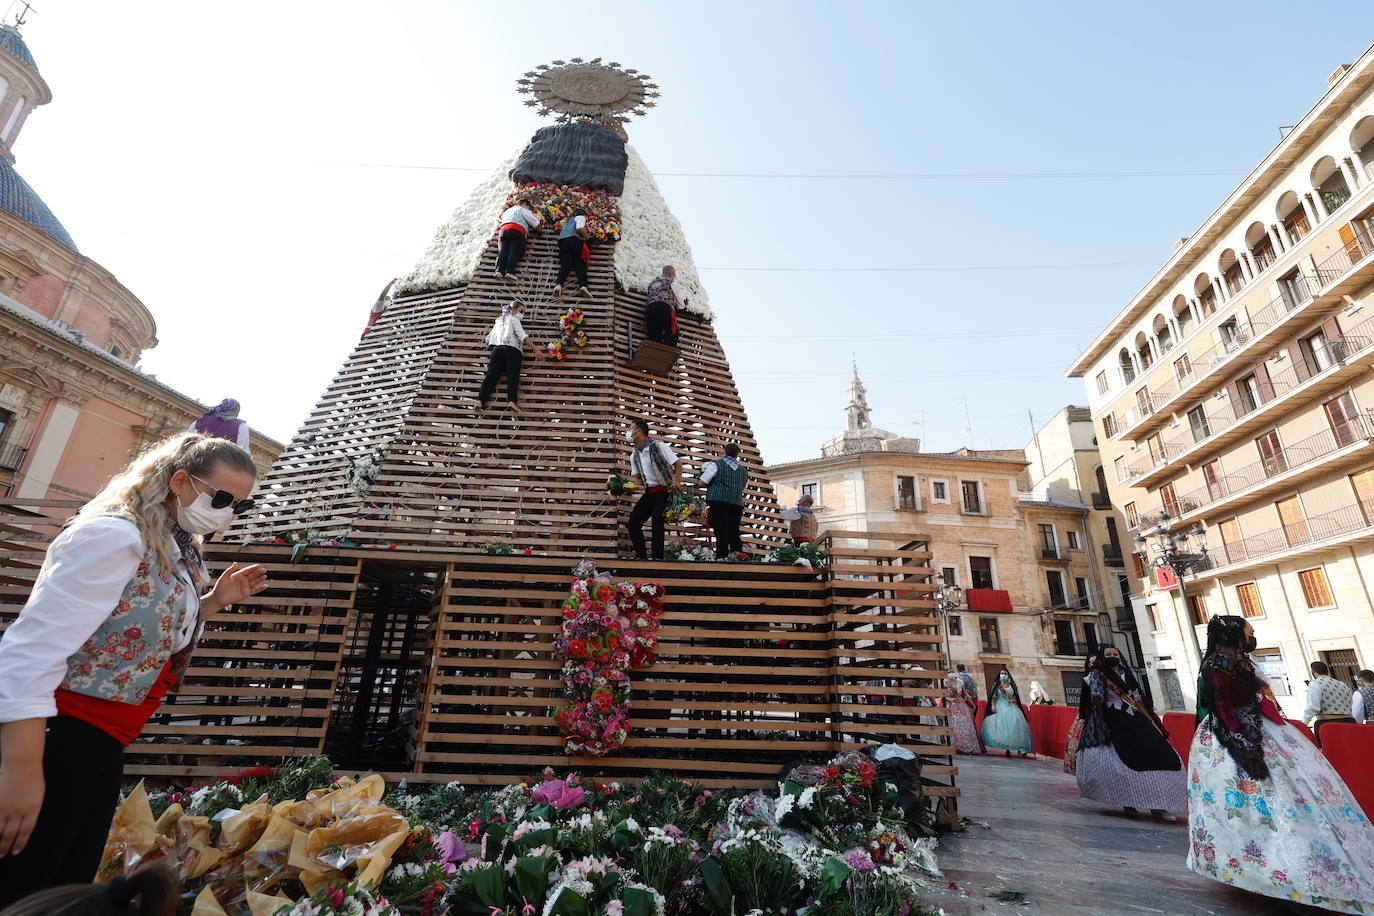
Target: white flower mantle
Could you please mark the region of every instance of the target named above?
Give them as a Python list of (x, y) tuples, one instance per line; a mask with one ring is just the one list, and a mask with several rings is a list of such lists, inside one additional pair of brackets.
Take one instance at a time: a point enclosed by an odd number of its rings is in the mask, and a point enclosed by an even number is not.
[[(626, 289), (643, 292), (667, 263), (676, 266), (678, 282), (687, 297), (687, 310), (708, 319), (713, 317), (706, 291), (702, 286), (682, 226), (670, 211), (654, 179), (633, 147), (627, 147), (628, 159), (624, 192), (620, 198), (622, 235), (614, 250), (615, 279)], [(517, 157), (511, 157), (480, 183), (446, 223), (439, 228), (430, 247), (412, 271), (397, 284), (398, 292), (407, 293), (450, 288), (469, 283), (494, 230), (506, 197), (513, 185), (508, 176)]]

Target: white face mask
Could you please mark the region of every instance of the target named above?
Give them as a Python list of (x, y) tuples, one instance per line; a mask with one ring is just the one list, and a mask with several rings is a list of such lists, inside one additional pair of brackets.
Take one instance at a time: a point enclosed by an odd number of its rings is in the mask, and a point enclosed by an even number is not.
[(633, 429), (626, 432), (626, 441), (633, 445), (635, 441)]
[(197, 489), (197, 496), (190, 506), (184, 506), (177, 499), (176, 516), (177, 524), (188, 533), (204, 536), (216, 531), (227, 523), (233, 516), (233, 505), (217, 508), (212, 507), (212, 495), (201, 492)]

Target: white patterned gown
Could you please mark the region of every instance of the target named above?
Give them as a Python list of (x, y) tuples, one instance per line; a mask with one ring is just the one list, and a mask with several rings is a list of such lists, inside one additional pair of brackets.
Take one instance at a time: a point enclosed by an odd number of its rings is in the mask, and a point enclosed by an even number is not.
[(1209, 728), (1210, 716), (1196, 731), (1190, 752), (1188, 798), (1190, 846), (1187, 862), (1192, 871), (1256, 893), (1347, 913), (1374, 913), (1374, 829), (1337, 772), (1304, 734), (1291, 725), (1262, 718), (1263, 752), (1270, 774), (1266, 780), (1252, 780), (1242, 775), (1232, 757)]

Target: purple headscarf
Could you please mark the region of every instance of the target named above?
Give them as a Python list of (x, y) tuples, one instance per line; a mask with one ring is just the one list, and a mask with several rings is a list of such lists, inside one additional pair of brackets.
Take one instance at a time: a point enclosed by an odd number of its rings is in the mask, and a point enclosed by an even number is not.
[(224, 439), (231, 442), (237, 442), (239, 429), (243, 421), (237, 418), (241, 403), (231, 398), (226, 398), (219, 404), (199, 417), (194, 424), (194, 431), (203, 435)]

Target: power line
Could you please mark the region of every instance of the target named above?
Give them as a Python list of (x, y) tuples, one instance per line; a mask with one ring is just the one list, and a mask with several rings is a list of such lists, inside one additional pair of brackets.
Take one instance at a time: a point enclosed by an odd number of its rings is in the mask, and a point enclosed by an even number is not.
[[(822, 342), (827, 342), (839, 340), (930, 340), (1014, 338), (1079, 333), (1100, 330), (1097, 325), (1069, 328), (1047, 329), (1025, 329), (1006, 331), (1000, 333), (986, 332), (945, 332), (909, 334), (835, 335), (827, 335)], [(813, 335), (772, 335), (750, 336), (720, 335), (720, 341), (812, 341), (818, 339)]]
[(830, 272), (843, 273), (866, 272), (940, 272), (997, 271), (1071, 270), (1131, 268), (1157, 265), (1159, 260), (1145, 261), (1090, 263), (1081, 264), (993, 265), (856, 267), (748, 267), (744, 266), (698, 267), (698, 271), (764, 272)]
[[(1012, 180), (1061, 180), (1217, 176), (1243, 174), (1243, 169), (1185, 169), (1179, 170), (1054, 171), (1037, 171), (974, 173), (773, 173), (653, 171), (655, 177), (723, 178), (737, 179), (770, 179), (955, 181)], [(339, 162), (322, 165), (344, 167), (435, 171), (490, 172), (494, 168), (380, 163)]]

